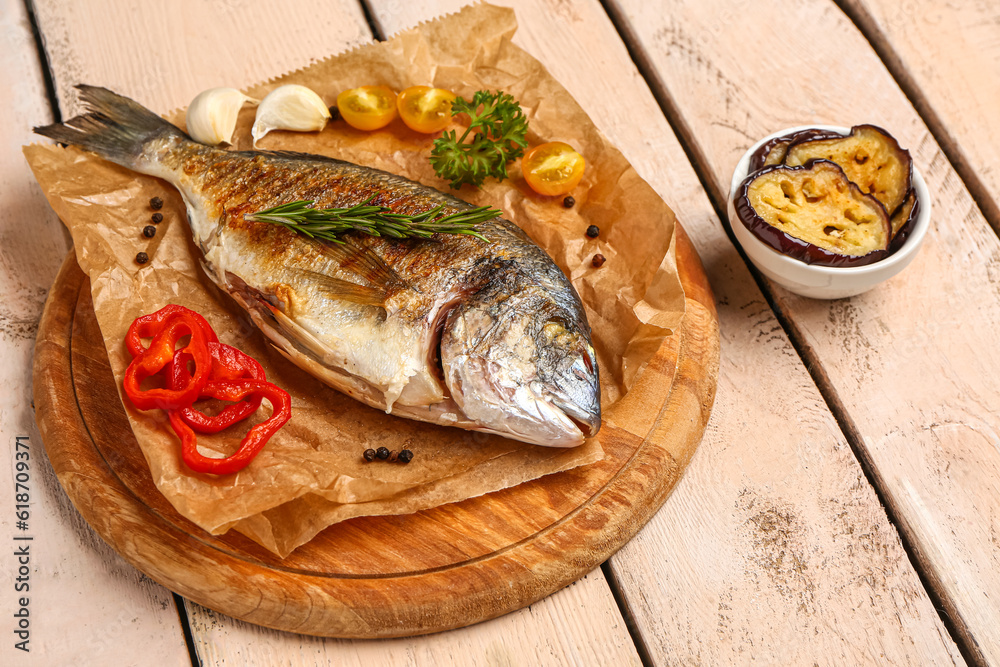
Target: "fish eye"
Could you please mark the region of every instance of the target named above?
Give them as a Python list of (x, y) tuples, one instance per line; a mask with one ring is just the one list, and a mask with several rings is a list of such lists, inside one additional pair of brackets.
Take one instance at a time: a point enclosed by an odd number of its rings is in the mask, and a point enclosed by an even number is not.
[(571, 326), (568, 319), (559, 314), (550, 314), (545, 318), (542, 330), (550, 339), (562, 334), (572, 332)]
[(543, 326), (543, 331), (550, 340), (566, 332), (566, 328), (563, 322), (559, 320), (548, 320)]

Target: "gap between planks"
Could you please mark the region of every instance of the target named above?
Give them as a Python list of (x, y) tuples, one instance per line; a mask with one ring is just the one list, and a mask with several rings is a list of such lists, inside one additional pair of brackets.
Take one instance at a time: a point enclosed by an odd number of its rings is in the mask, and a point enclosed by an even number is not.
[(896, 83), (910, 102), (934, 138), (987, 221), (996, 233), (1000, 236), (1000, 207), (961, 148), (958, 141), (948, 129), (910, 73), (871, 13), (858, 0), (831, 0), (851, 21), (877, 54)]
[(178, 615), (184, 638), (188, 651), (192, 667), (202, 667), (203, 664), (198, 653), (196, 644), (194, 639), (193, 632), (187, 611), (186, 602), (184, 598), (176, 593), (171, 592)]
[(52, 115), (52, 122), (57, 123), (62, 122), (63, 119), (56, 92), (54, 74), (46, 52), (44, 40), (38, 23), (33, 0), (24, 0), (24, 5), (34, 40), (39, 61), (39, 65), (43, 80), (47, 97)]
[[(874, 490), (891, 524), (899, 536), (905, 553), (950, 635), (968, 664), (987, 665), (984, 656), (945, 587), (932, 568), (923, 566), (928, 562), (916, 540), (911, 526), (889, 500), (885, 483), (864, 446), (858, 430), (823, 367), (817, 354), (808, 344), (803, 334), (779, 304), (769, 283), (748, 258), (733, 234), (728, 218), (727, 197), (714, 179), (701, 146), (663, 81), (659, 78), (650, 58), (616, 0), (600, 0), (635, 64), (675, 133), (729, 238), (739, 253), (796, 352), (799, 356), (850, 446), (868, 482)], [(995, 209), (995, 205), (964, 159), (960, 168), (947, 147), (942, 149), (967, 186), (966, 171), (975, 181), (980, 193)], [(946, 146), (956, 147), (950, 137), (945, 141), (938, 137), (936, 129), (942, 126), (935, 115), (933, 125), (924, 115), (924, 109), (913, 102), (918, 112), (930, 128), (933, 136)], [(970, 188), (973, 197), (995, 230), (1000, 234), (1000, 215), (992, 217), (980, 202), (977, 192)], [(933, 113), (923, 97), (900, 84), (909, 100), (919, 96), (928, 113)], [(870, 38), (867, 31), (858, 26), (862, 33), (872, 44), (880, 58), (885, 62), (885, 54)], [(902, 69), (897, 57), (896, 68), (886, 62), (886, 66), (898, 83), (897, 70)], [(628, 609), (624, 607), (620, 610), (627, 622), (630, 618)], [(643, 656), (641, 641), (636, 641), (637, 648)], [(612, 578), (609, 583), (619, 599)], [(844, 0), (832, 0), (839, 8)], [(846, 16), (854, 22), (854, 16), (845, 11)]]
[(370, 30), (372, 34), (373, 39), (380, 42), (386, 41), (386, 36), (384, 28), (378, 20), (376, 14), (368, 0), (357, 0)]
[(643, 667), (653, 667), (655, 663), (651, 656), (649, 648), (635, 620), (635, 616), (628, 603), (624, 590), (609, 561), (605, 561), (600, 567), (629, 634), (632, 640)]

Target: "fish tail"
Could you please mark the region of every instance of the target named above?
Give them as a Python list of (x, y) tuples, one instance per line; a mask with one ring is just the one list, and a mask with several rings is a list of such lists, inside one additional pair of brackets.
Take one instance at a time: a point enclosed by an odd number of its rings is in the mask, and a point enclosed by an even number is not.
[(150, 139), (172, 133), (183, 136), (180, 130), (173, 125), (131, 99), (121, 96), (105, 88), (82, 85), (76, 86), (86, 107), (86, 112), (65, 122), (34, 128), (34, 132), (64, 144), (75, 145), (97, 154), (103, 158), (126, 167), (133, 167), (142, 153), (143, 147)]

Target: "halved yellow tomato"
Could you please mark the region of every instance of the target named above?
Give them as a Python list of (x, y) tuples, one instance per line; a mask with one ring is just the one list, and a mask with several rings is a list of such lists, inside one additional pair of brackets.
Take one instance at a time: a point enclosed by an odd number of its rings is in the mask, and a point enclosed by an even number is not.
[(375, 130), (387, 126), (397, 115), (396, 95), (389, 87), (378, 85), (371, 85), (352, 89), (341, 92), (337, 98), (337, 106), (341, 115), (350, 126), (360, 130)]
[(443, 130), (451, 121), (451, 104), (457, 96), (452, 92), (442, 89), (425, 86), (412, 86), (401, 92), (397, 99), (397, 105), (400, 117), (409, 128), (419, 133), (433, 133)]
[(569, 145), (562, 142), (549, 142), (530, 149), (521, 160), (522, 172), (529, 186), (539, 194), (552, 196), (565, 194), (571, 191), (582, 179), (585, 167), (585, 159)]

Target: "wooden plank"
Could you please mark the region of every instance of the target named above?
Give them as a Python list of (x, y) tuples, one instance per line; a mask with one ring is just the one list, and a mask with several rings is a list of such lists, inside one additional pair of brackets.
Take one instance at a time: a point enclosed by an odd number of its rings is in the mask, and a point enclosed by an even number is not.
[[(61, 98), (72, 100), (69, 88), (80, 79), (111, 86), (125, 94), (147, 100), (158, 109), (185, 105), (201, 88), (216, 85), (244, 86), (357, 44), (370, 36), (358, 6), (352, 3), (300, 2), (297, 7), (250, 12), (221, 2), (210, 7), (191, 2), (173, 6), (172, 12), (185, 19), (165, 18), (152, 6), (113, 2), (69, 6), (54, 2), (37, 3), (41, 27), (52, 47), (49, 51)], [(413, 656), (435, 658), (431, 664), (496, 664), (505, 660), (527, 664), (638, 664), (637, 654), (602, 574), (598, 571), (530, 608), (470, 628), (429, 637), (380, 643), (313, 639), (267, 630), (215, 614), (199, 606), (186, 604), (198, 654), (205, 662), (251, 664), (314, 664), (318, 654), (337, 662), (396, 664), (414, 660)], [(171, 52), (147, 49), (149, 25), (160, 25), (157, 42), (187, 44), (189, 49)], [(106, 14), (123, 17), (116, 25), (116, 39), (110, 43), (95, 28)], [(200, 16), (207, 26), (196, 39), (184, 33), (193, 16)], [(206, 71), (214, 77), (225, 71), (225, 81), (205, 81)], [(140, 67), (126, 61), (134, 55), (144, 63)], [(218, 64), (211, 68), (201, 68), (206, 59)], [(155, 81), (146, 72), (156, 72)]]
[(317, 665), (334, 664), (345, 667), (369, 667), (375, 665), (407, 665), (489, 667), (500, 665), (529, 665), (542, 667), (572, 665), (617, 665), (638, 667), (641, 663), (600, 570), (596, 570), (570, 586), (525, 609), (485, 623), (426, 637), (379, 640), (348, 640), (326, 639), (273, 631), (224, 617), (198, 606), (191, 608), (192, 633), (199, 638), (199, 654), (204, 664), (229, 664), (236, 656), (236, 664), (285, 665)]
[[(57, 95), (65, 119), (80, 111), (74, 86), (80, 83), (104, 86), (133, 98), (142, 100), (148, 107), (164, 111), (184, 107), (202, 90), (219, 86), (243, 87), (302, 67), (319, 58), (370, 41), (371, 35), (359, 4), (352, 2), (325, 3), (313, 0), (291, 3), (217, 3), (183, 2), (146, 7), (113, 0), (95, 2), (43, 0), (35, 3), (38, 21), (54, 75)], [(107, 17), (115, 17), (112, 32)]]
[[(774, 289), (775, 299), (874, 478), (959, 633), (968, 655), (977, 661), (1000, 663), (1000, 550), (1000, 496), (996, 482), (1000, 461), (997, 445), (1000, 361), (994, 333), (1000, 323), (1000, 304), (996, 301), (1000, 244), (923, 123), (863, 37), (837, 7), (823, 0), (761, 4), (751, 16), (739, 2), (679, 2), (668, 14), (629, 0), (619, 10), (664, 92), (678, 111), (677, 123), (689, 130), (693, 150), (702, 157), (713, 196), (722, 207), (734, 164), (747, 147), (759, 137), (784, 127), (813, 123), (850, 124), (869, 122), (888, 128), (910, 150), (930, 189), (934, 208), (932, 226), (920, 255), (904, 273), (859, 298), (829, 302), (811, 301)], [(781, 26), (782, 39), (774, 39), (774, 26)]]
[[(0, 378), (0, 441), (4, 446), (7, 474), (0, 476), (0, 497), (5, 498), (5, 510), (0, 516), (0, 529), (6, 540), (4, 565), (0, 570), (0, 586), (4, 591), (0, 608), (8, 628), (0, 654), (3, 664), (32, 665), (74, 664), (84, 657), (91, 663), (139, 664), (153, 650), (163, 665), (190, 665), (189, 655), (171, 594), (130, 568), (85, 525), (58, 484), (47, 459), (33, 418), (31, 372), (35, 333), (46, 293), (69, 246), (66, 233), (46, 203), (21, 154), (21, 146), (35, 140), (31, 126), (51, 122), (52, 114), (25, 5), (21, 0), (3, 0), (0, 6), (0, 86), (5, 92), (5, 121), (0, 127)], [(27, 654), (14, 646), (25, 638), (11, 634), (21, 609), (20, 598), (27, 598), (28, 621)], [(26, 530), (18, 527), (15, 511), (18, 504), (27, 504)], [(27, 547), (26, 573), (20, 571), (17, 550)], [(27, 464), (27, 469), (17, 469), (17, 463)]]
[(1000, 6), (987, 0), (947, 4), (918, 0), (903, 4), (882, 0), (839, 0), (840, 4), (869, 39), (931, 130), (991, 225), (1000, 233), (1000, 130), (994, 121), (1000, 100), (1000, 40), (998, 36)]
[[(541, 59), (676, 212), (697, 246), (716, 292), (723, 346), (718, 393), (706, 436), (676, 491), (646, 528), (611, 560), (612, 570), (654, 664), (789, 664), (834, 663), (943, 664), (962, 661), (913, 571), (895, 533), (826, 406), (719, 223), (683, 151), (599, 4), (514, 1), (520, 26), (514, 40)], [(376, 18), (390, 34), (432, 15), (457, 9), (463, 0), (372, 4)], [(652, 5), (650, 12), (670, 14)]]

